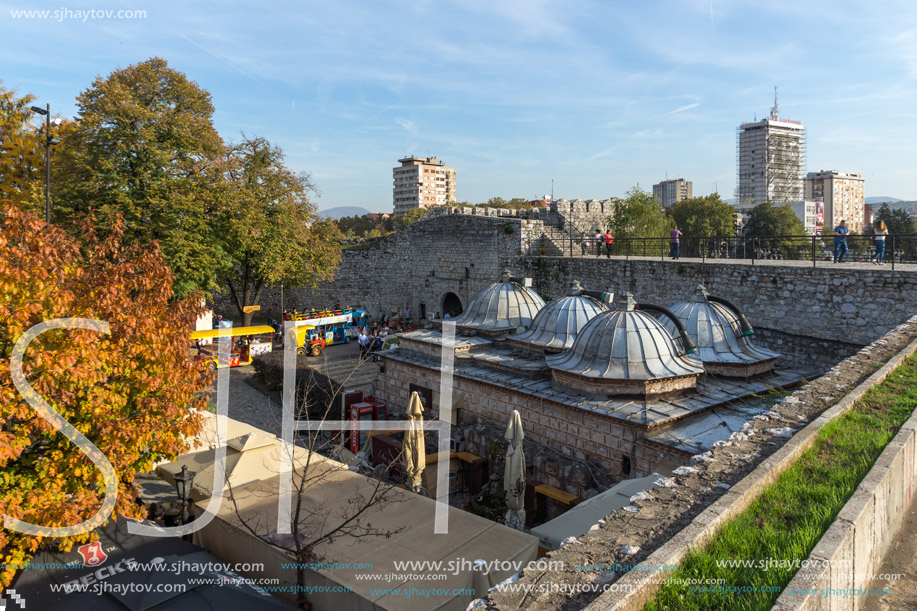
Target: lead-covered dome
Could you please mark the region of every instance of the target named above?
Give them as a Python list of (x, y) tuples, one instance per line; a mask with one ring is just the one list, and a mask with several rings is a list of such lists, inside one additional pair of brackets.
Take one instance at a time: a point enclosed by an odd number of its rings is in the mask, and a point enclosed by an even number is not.
[[(697, 357), (703, 362), (705, 369), (715, 374), (746, 377), (772, 370), (778, 353), (754, 346), (748, 337), (753, 331), (746, 321), (744, 330), (740, 317), (742, 315), (708, 294), (704, 286), (698, 285), (691, 300), (676, 304), (669, 309), (680, 319), (688, 334), (697, 346)], [(675, 326), (670, 320), (663, 320), (663, 324), (671, 333), (675, 333)]]
[(507, 342), (515, 346), (546, 353), (554, 353), (569, 349), (580, 331), (591, 319), (608, 309), (605, 303), (592, 296), (585, 294), (581, 284), (574, 279), (566, 295), (552, 301), (539, 311), (533, 321), (530, 329), (526, 332), (508, 337)]
[(705, 372), (698, 362), (682, 354), (668, 330), (650, 314), (637, 309), (632, 293), (626, 293), (615, 298), (615, 309), (595, 316), (579, 333), (570, 349), (560, 354), (545, 356), (556, 384), (594, 394), (656, 394), (695, 387), (697, 376)]
[(506, 269), (499, 280), (476, 294), (471, 300), (466, 310), (454, 320), (457, 329), (468, 332), (476, 332), (488, 335), (496, 335), (514, 332), (530, 327), (536, 315), (545, 305), (544, 300), (537, 294), (512, 277), (510, 270)]

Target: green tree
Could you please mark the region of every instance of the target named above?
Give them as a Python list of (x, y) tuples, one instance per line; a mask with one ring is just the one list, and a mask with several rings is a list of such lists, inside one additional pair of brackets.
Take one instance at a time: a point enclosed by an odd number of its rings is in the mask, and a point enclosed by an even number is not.
[(419, 208), (412, 208), (396, 216), (394, 220), (394, 226), (395, 230), (401, 230), (405, 228), (409, 225), (421, 219), (426, 213), (427, 209), (418, 207)]
[[(663, 213), (657, 198), (636, 186), (627, 192), (625, 198), (615, 202), (614, 214), (606, 220), (616, 240), (620, 240), (628, 238), (658, 238), (650, 243), (654, 245), (654, 251), (656, 255), (662, 249), (668, 249), (668, 244), (661, 238), (666, 238), (673, 225), (672, 219)], [(618, 252), (643, 252), (644, 243), (629, 242), (619, 243), (617, 247)]]
[(149, 246), (158, 241), (166, 262), (175, 276), (175, 291), (178, 298), (200, 289), (217, 289), (220, 272), (230, 263), (211, 220), (218, 212), (213, 186), (219, 182), (223, 143), (212, 123), (213, 108), (209, 94), (183, 74), (168, 67), (166, 60), (153, 58), (97, 79), (76, 99), (79, 110), (75, 131), (64, 141), (55, 181), (56, 193), (55, 219), (71, 225), (96, 210), (100, 230), (110, 226), (114, 217), (121, 214), (126, 223), (126, 243)]
[[(888, 203), (883, 203), (878, 212), (875, 219), (876, 223), (881, 220), (885, 222), (890, 234), (895, 235), (913, 234), (917, 232), (914, 222), (906, 210), (891, 208)], [(870, 233), (874, 233), (874, 229), (870, 228)]]
[[(516, 209), (530, 209), (532, 206), (529, 199), (517, 197), (506, 200), (499, 196), (488, 199), (486, 202), (476, 205), (476, 207), (489, 208)], [(453, 204), (460, 207), (467, 204), (467, 202)]]
[(746, 237), (768, 238), (775, 236), (799, 236), (806, 235), (805, 227), (803, 223), (789, 205), (776, 206), (771, 202), (765, 202), (755, 207), (750, 211), (744, 232)]
[(282, 150), (262, 138), (246, 139), (229, 149), (223, 196), (226, 200), (220, 224), (224, 250), (232, 257), (232, 264), (221, 277), (229, 290), (245, 326), (250, 325), (253, 313), (244, 311), (246, 307), (258, 305), (264, 287), (282, 284), (289, 286), (313, 286), (322, 280), (330, 280), (340, 260), (340, 242), (343, 236), (332, 219), (320, 219), (316, 214), (316, 206), (307, 199), (314, 188), (307, 174), (293, 172), (286, 167)]
[(734, 210), (730, 205), (722, 201), (717, 193), (705, 196), (686, 199), (678, 202), (668, 211), (686, 237), (724, 237), (734, 235)]
[[(779, 254), (786, 258), (808, 257), (811, 241), (807, 238), (794, 240), (785, 236), (806, 236), (805, 226), (793, 210), (791, 206), (787, 204), (776, 206), (771, 202), (765, 202), (753, 208), (750, 212), (744, 233), (745, 237), (755, 239), (748, 248), (755, 248), (769, 254)], [(773, 236), (784, 236), (779, 238)]]
[(372, 238), (386, 235), (394, 232), (394, 224), (391, 214), (384, 218), (383, 215), (370, 213), (365, 215), (339, 218), (336, 222), (342, 233), (348, 237)]
[(0, 86), (0, 201), (8, 200), (22, 207), (29, 207), (30, 202), (43, 192), (44, 164), (44, 153), (41, 139), (36, 128), (29, 123), (35, 115), (29, 110), (30, 103), (34, 101), (34, 97), (30, 95), (21, 96)]
[[(917, 239), (896, 237), (903, 235), (912, 235), (917, 233), (917, 226), (905, 209), (894, 209), (884, 202), (876, 215), (876, 224), (880, 220), (884, 220), (891, 236), (896, 236), (885, 246), (894, 252), (896, 257), (901, 255), (911, 260), (917, 251)], [(874, 228), (867, 228), (867, 234), (874, 234)]]
[(515, 197), (506, 202), (506, 207), (512, 209), (526, 209), (531, 208), (531, 201), (525, 198)]

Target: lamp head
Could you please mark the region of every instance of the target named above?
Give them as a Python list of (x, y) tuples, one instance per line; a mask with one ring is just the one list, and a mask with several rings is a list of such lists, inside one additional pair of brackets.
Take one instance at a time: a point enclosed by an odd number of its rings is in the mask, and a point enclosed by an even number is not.
[(193, 480), (196, 474), (195, 472), (188, 470), (186, 465), (183, 465), (180, 473), (175, 475), (174, 478), (178, 495), (181, 501), (185, 502), (190, 499)]

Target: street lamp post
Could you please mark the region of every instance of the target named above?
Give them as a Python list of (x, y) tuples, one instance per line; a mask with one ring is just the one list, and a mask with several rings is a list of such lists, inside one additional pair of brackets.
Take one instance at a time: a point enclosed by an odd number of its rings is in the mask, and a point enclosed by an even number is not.
[[(37, 114), (45, 116), (46, 122), (45, 144), (46, 152), (46, 198), (46, 223), (50, 223), (50, 147), (60, 143), (60, 138), (51, 136), (51, 128), (52, 120), (50, 114), (50, 104), (46, 104), (46, 108), (42, 108), (37, 106), (31, 106), (29, 109)], [(55, 120), (55, 124), (59, 124), (59, 120)]]

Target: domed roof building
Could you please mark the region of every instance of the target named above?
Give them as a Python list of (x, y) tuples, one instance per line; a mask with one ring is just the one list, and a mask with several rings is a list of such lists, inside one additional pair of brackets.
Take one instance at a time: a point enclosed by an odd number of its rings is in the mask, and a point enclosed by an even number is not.
[(513, 278), (510, 270), (505, 269), (498, 281), (474, 295), (465, 311), (454, 320), (457, 330), (470, 334), (479, 334), (493, 336), (499, 336), (529, 328), (537, 314), (544, 306), (546, 302), (536, 293), (522, 284), (521, 279)]
[[(754, 332), (740, 310), (724, 299), (709, 295), (703, 285), (698, 285), (691, 300), (676, 304), (669, 309), (681, 322), (698, 350), (697, 357), (703, 362), (705, 369), (711, 373), (728, 376), (746, 377), (771, 371), (779, 354), (753, 345), (749, 338)], [(662, 319), (664, 326), (672, 333), (676, 333), (676, 325), (670, 320)]]
[(593, 318), (599, 314), (608, 310), (607, 306), (599, 297), (613, 298), (613, 293), (593, 293), (584, 290), (581, 284), (574, 279), (566, 295), (552, 301), (539, 311), (533, 321), (530, 329), (523, 333), (507, 337), (506, 341), (513, 346), (523, 348), (541, 353), (556, 353), (570, 348), (581, 329)]
[(609, 395), (618, 394), (652, 395), (693, 388), (704, 371), (700, 363), (682, 354), (671, 334), (658, 320), (644, 310), (659, 310), (656, 306), (637, 305), (632, 294), (626, 293), (616, 297), (614, 303), (615, 309), (595, 316), (579, 333), (570, 349), (562, 353), (545, 356), (555, 384), (588, 393)]

